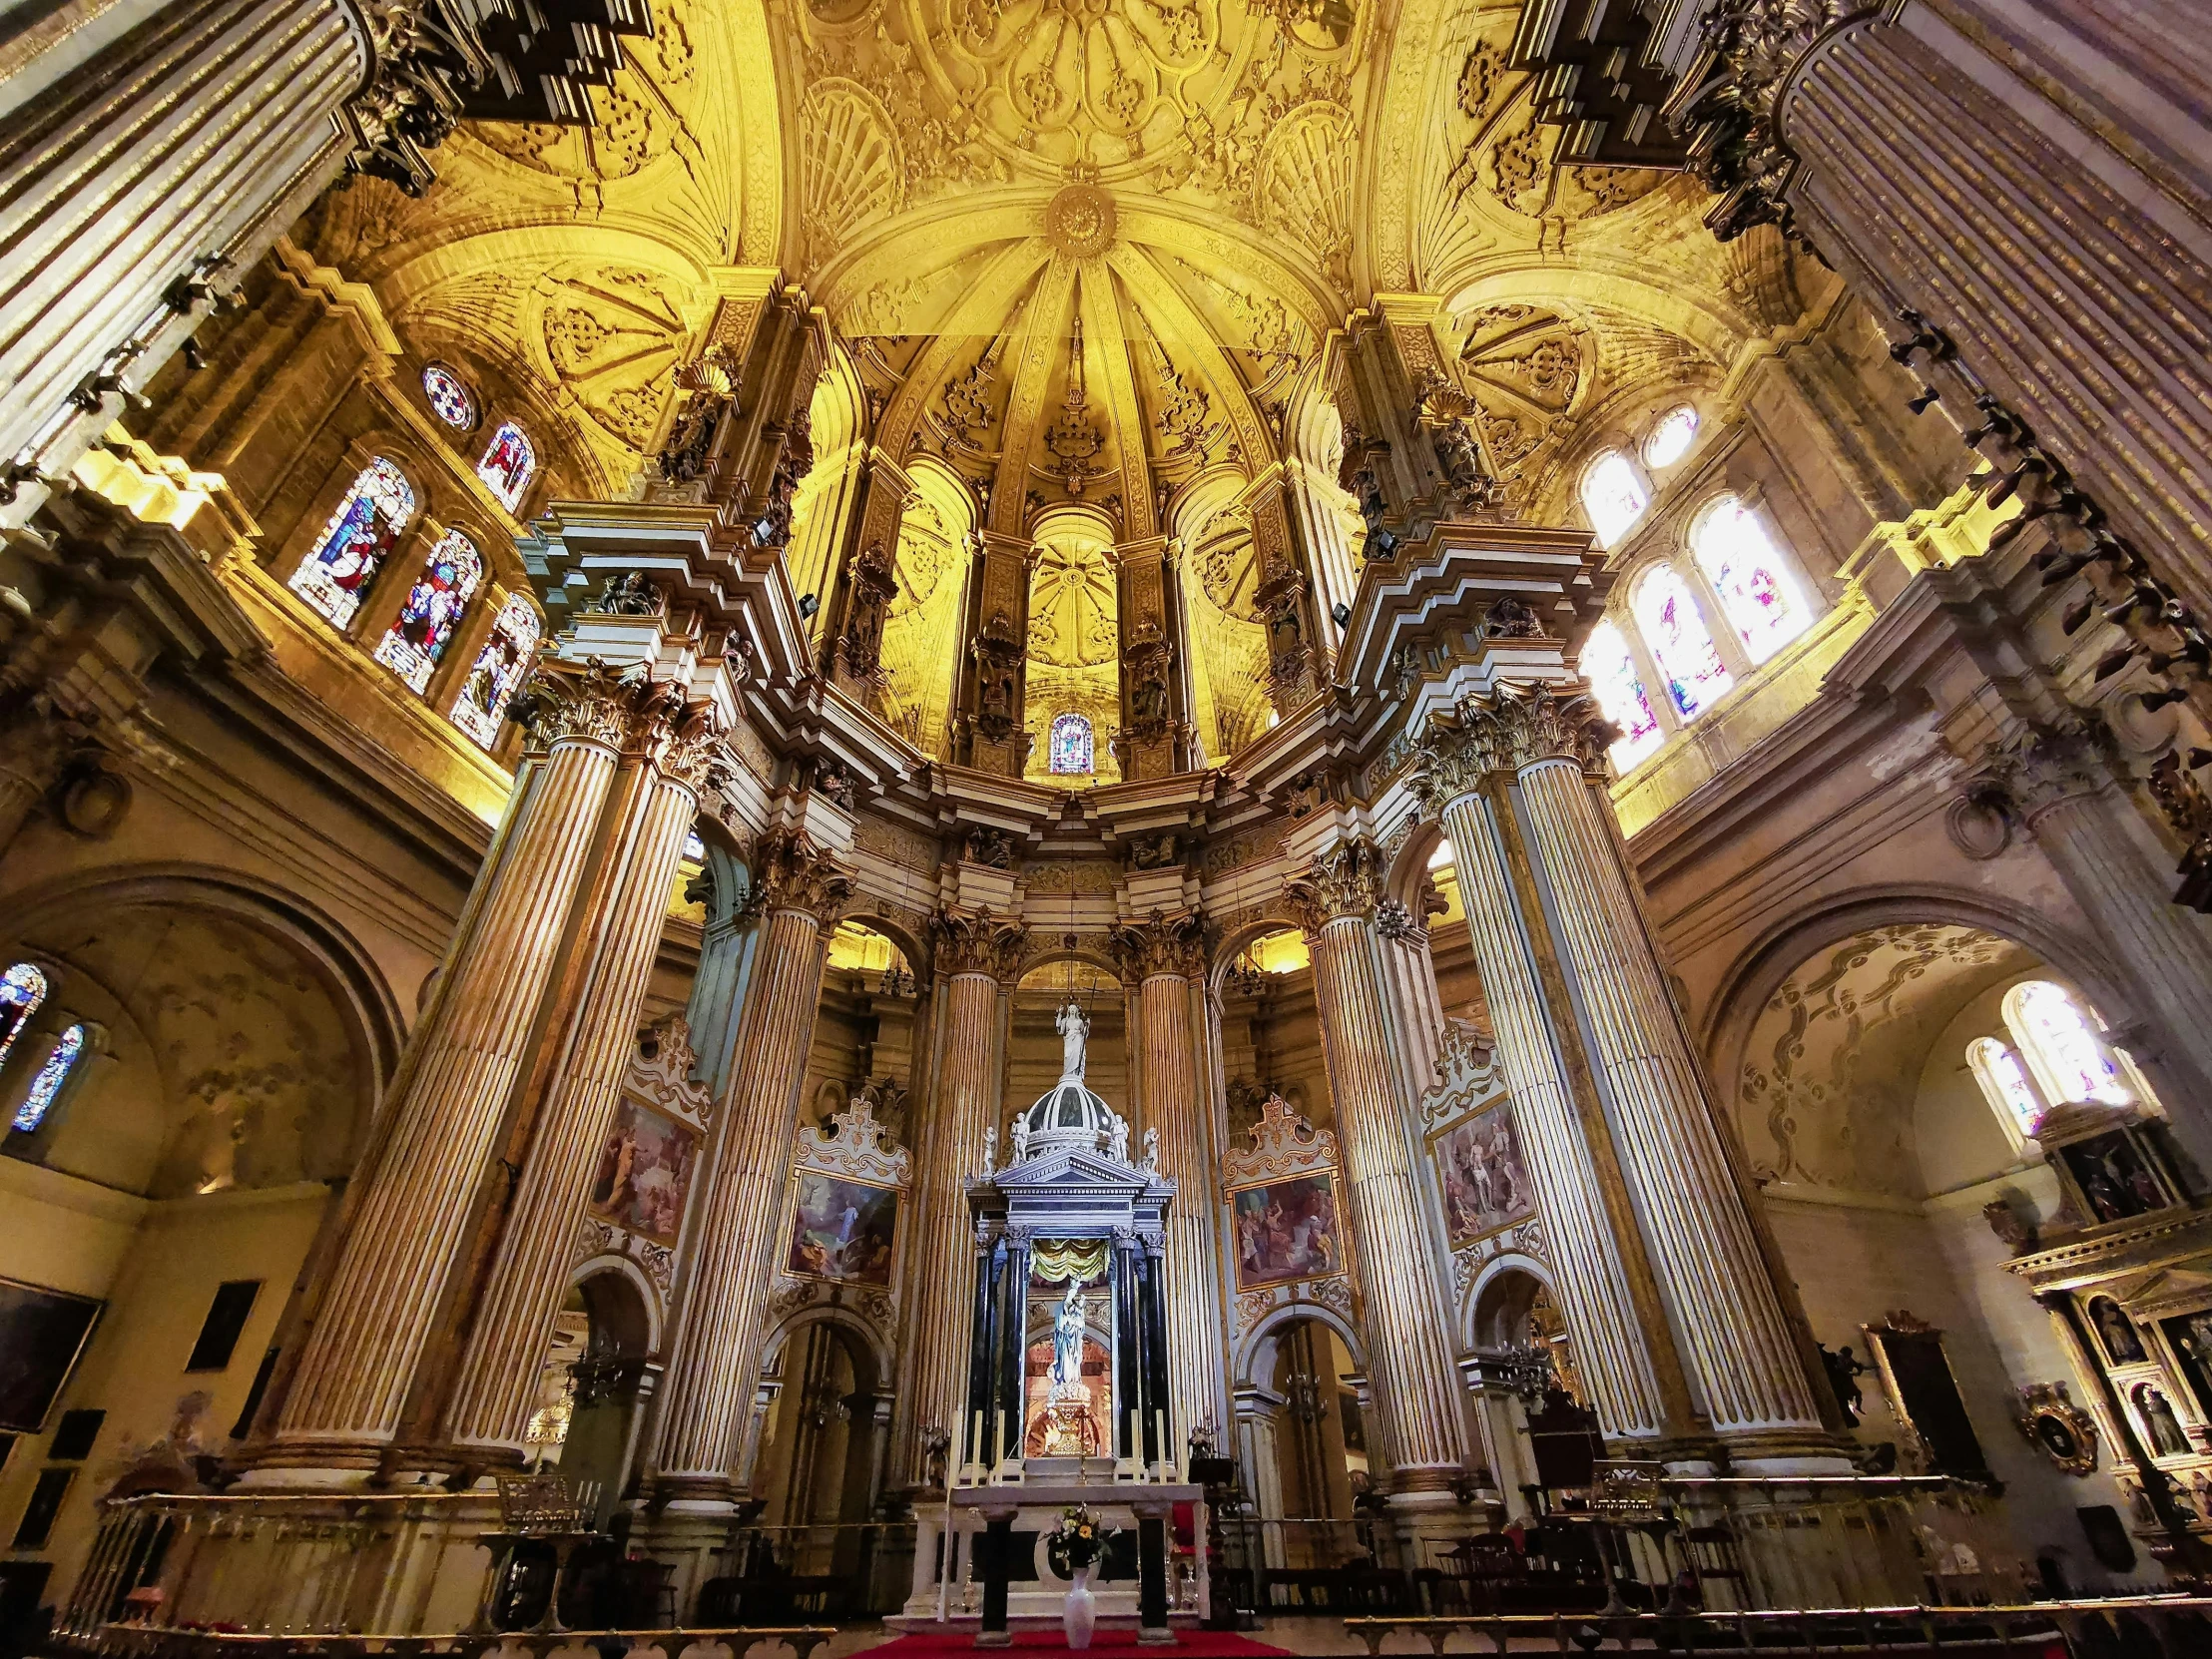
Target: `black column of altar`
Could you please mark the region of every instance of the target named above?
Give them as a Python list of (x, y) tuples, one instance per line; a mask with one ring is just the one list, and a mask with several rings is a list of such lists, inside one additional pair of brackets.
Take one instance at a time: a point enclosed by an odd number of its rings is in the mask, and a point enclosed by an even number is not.
[(995, 1238), (980, 1245), (975, 1255), (974, 1310), (972, 1319), (966, 1411), (959, 1427), (953, 1465), (956, 1470), (970, 1463), (989, 1469), (992, 1442), (986, 1439), (991, 1401), (996, 1329), (997, 1291), (1003, 1242)]
[(1009, 1232), (1005, 1249), (998, 1337), (997, 1390), (995, 1404), (996, 1420), (991, 1426), (991, 1450), (986, 1462), (994, 1468), (1007, 1457), (1021, 1457), (1024, 1428), (1027, 1341), (1027, 1294), (1031, 1268), (1029, 1241), (1019, 1233)]
[(1164, 1307), (1164, 1240), (1144, 1239), (1139, 1256), (1139, 1304), (1143, 1388), (1142, 1438), (1148, 1465), (1172, 1459), (1173, 1454), (1161, 1425), (1170, 1397), (1167, 1371), (1167, 1347)]
[(1140, 1456), (1141, 1432), (1139, 1425), (1147, 1413), (1139, 1362), (1140, 1338), (1137, 1252), (1132, 1238), (1116, 1240), (1113, 1251), (1112, 1280), (1115, 1310), (1115, 1345), (1113, 1390), (1114, 1415), (1113, 1443), (1116, 1459), (1131, 1462)]

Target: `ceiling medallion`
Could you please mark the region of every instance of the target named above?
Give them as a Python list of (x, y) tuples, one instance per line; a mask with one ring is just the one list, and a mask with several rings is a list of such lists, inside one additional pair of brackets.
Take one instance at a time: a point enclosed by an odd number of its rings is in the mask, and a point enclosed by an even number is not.
[(1066, 186), (1048, 203), (1045, 214), (1045, 233), (1055, 248), (1072, 258), (1085, 259), (1099, 256), (1112, 244), (1117, 231), (1117, 217), (1113, 200), (1104, 190), (1092, 185), (1079, 183)]

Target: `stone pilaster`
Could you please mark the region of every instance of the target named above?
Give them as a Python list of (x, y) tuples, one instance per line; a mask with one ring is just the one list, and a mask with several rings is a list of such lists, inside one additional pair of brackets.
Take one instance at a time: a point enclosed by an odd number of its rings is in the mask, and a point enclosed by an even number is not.
[(724, 1507), (736, 1497), (734, 1483), (746, 1446), (778, 1239), (776, 1224), (789, 1187), (800, 1091), (819, 1003), (826, 939), (841, 913), (852, 884), (833, 857), (798, 830), (766, 833), (755, 850), (755, 903), (761, 931), (709, 1188), (706, 1192), (665, 1392), (656, 1459), (658, 1494), (688, 1506)]
[(1220, 1435), (1228, 1415), (1222, 1287), (1213, 1190), (1217, 1155), (1212, 1145), (1210, 1104), (1200, 1096), (1192, 1012), (1191, 982), (1203, 979), (1206, 967), (1203, 924), (1195, 913), (1168, 917), (1154, 909), (1144, 922), (1115, 927), (1110, 940), (1124, 972), (1138, 987), (1136, 1062), (1142, 1076), (1143, 1126), (1160, 1132), (1160, 1170), (1178, 1183), (1178, 1197), (1167, 1219), (1167, 1315), (1173, 1426), (1179, 1441), (1203, 1422)]
[(1683, 1360), (1711, 1425), (1751, 1454), (1808, 1455), (1827, 1449), (1807, 1360), (1785, 1311), (1746, 1200), (1729, 1163), (1712, 1095), (1675, 1007), (1606, 806), (1595, 713), (1583, 699), (1557, 700), (1541, 687), (1524, 693), (1505, 688), (1489, 704), (1465, 703), (1448, 741), (1460, 746), (1461, 763), (1514, 774), (1507, 793), (1621, 1167), (1643, 1223), (1646, 1248), (1667, 1302)]
[(1465, 1473), (1465, 1441), (1456, 1381), (1443, 1337), (1443, 1297), (1414, 1186), (1387, 1003), (1377, 954), (1373, 919), (1382, 900), (1382, 854), (1369, 841), (1354, 841), (1314, 858), (1308, 870), (1287, 880), (1285, 894), (1308, 937), (1336, 1124), (1344, 1156), (1379, 1424), (1393, 1491), (1402, 1494), (1447, 1489)]
[(951, 1437), (946, 1470), (956, 1472), (966, 1452), (967, 1358), (974, 1307), (976, 1269), (963, 1183), (982, 1168), (984, 1136), (998, 1117), (1003, 1069), (1003, 1035), (999, 1004), (1001, 989), (1017, 978), (1027, 934), (1019, 924), (982, 911), (972, 914), (946, 910), (937, 914), (932, 961), (940, 1005), (934, 1093), (926, 1131), (913, 1138), (920, 1155), (903, 1301), (909, 1319), (895, 1417), (894, 1438), (900, 1483), (917, 1488), (930, 1483), (928, 1436), (939, 1431)]
[(577, 893), (586, 878), (604, 807), (637, 718), (642, 687), (593, 665), (540, 671), (532, 746), (500, 830), (460, 919), (430, 1006), (415, 1029), (384, 1108), (384, 1132), (356, 1181), (340, 1244), (276, 1421), (274, 1438), (255, 1459), (266, 1466), (365, 1467), (375, 1464), (394, 1440), (419, 1366), (461, 1259), (532, 1045), (538, 1013), (561, 960)]
[(570, 1279), (592, 1173), (613, 1122), (624, 1073), (634, 1055), (645, 995), (685, 837), (698, 812), (699, 793), (719, 755), (719, 735), (706, 705), (689, 705), (677, 694), (640, 713), (601, 869), (583, 925), (598, 943), (577, 985), (567, 1016), (551, 1023), (569, 1032), (566, 1048), (550, 1055), (553, 1079), (531, 1140), (464, 1352), (443, 1437), (456, 1444), (520, 1453), (539, 1390), (539, 1366)]

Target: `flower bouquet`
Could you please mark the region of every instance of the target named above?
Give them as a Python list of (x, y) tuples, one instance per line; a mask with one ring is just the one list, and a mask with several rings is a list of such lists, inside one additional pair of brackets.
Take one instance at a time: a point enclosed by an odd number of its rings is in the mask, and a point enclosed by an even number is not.
[(1046, 1538), (1050, 1556), (1056, 1563), (1064, 1559), (1071, 1582), (1064, 1604), (1063, 1626), (1069, 1648), (1082, 1650), (1090, 1645), (1096, 1617), (1096, 1603), (1090, 1584), (1110, 1533), (1084, 1504), (1065, 1508), (1059, 1524)]

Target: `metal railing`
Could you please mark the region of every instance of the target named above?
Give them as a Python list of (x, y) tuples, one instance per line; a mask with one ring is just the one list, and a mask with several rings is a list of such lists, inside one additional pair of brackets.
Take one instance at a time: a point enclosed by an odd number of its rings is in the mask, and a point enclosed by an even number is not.
[(787, 1646), (801, 1659), (836, 1634), (830, 1626), (752, 1627), (685, 1629), (392, 1635), (277, 1634), (186, 1630), (133, 1624), (106, 1625), (91, 1641), (75, 1645), (105, 1659), (358, 1659), (369, 1652), (394, 1659), (420, 1659), (432, 1655), (487, 1655), (497, 1650), (504, 1659), (542, 1659), (560, 1649), (597, 1649), (603, 1656), (618, 1641), (633, 1659), (740, 1659), (765, 1648), (762, 1659), (780, 1659), (775, 1650)]
[(1508, 1614), (1474, 1617), (1356, 1617), (1345, 1620), (1347, 1633), (1377, 1659), (1384, 1652), (1443, 1654), (1453, 1636), (1465, 1639), (1453, 1653), (1556, 1653), (1564, 1655), (1634, 1651), (1831, 1656), (1988, 1653), (2008, 1659), (2065, 1659), (2068, 1654), (2123, 1653), (2134, 1659), (2186, 1659), (2212, 1652), (2212, 1598), (2175, 1595), (1974, 1607), (1914, 1606), (1711, 1612), (1657, 1612), (1620, 1615)]

